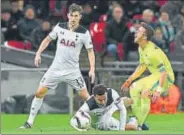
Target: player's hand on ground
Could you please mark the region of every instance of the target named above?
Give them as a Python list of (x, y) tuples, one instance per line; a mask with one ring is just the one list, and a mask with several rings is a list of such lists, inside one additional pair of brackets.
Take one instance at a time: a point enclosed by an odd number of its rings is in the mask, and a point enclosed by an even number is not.
[(39, 64), (41, 64), (41, 56), (38, 54), (36, 54), (35, 59), (35, 64), (38, 68)]
[(130, 78), (126, 80), (125, 83), (122, 84), (121, 89), (122, 90), (124, 91), (126, 89), (131, 85), (132, 81), (132, 79)]
[(160, 98), (160, 92), (156, 91), (153, 93), (152, 100), (153, 104), (156, 100)]
[(91, 83), (94, 83), (95, 79), (95, 72), (92, 70), (89, 71), (89, 76), (91, 80)]

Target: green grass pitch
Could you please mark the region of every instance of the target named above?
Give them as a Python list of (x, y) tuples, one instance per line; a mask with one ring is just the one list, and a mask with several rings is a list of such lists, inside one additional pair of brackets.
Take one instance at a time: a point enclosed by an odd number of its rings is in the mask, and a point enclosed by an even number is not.
[(150, 130), (148, 131), (127, 131), (123, 132), (117, 131), (100, 131), (93, 129), (91, 129), (87, 132), (78, 132), (71, 128), (69, 124), (70, 116), (66, 114), (57, 115), (53, 114), (45, 115), (38, 115), (33, 128), (31, 129), (24, 130), (20, 129), (17, 128), (24, 123), (28, 116), (29, 115), (8, 115), (2, 114), (1, 117), (1, 134), (156, 134), (160, 133), (165, 134), (184, 134), (184, 113), (178, 113), (176, 114), (165, 114), (153, 115), (149, 115), (146, 121), (146, 123), (150, 126)]

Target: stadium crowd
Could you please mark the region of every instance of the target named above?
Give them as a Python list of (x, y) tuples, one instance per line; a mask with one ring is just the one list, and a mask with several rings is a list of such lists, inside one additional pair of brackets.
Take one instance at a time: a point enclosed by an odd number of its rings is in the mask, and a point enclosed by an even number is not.
[[(151, 0), (147, 1), (129, 0), (110, 1), (88, 0), (64, 0), (60, 1), (54, 0), (6, 0), (2, 0), (1, 33), (1, 44), (3, 45), (5, 41), (14, 46), (24, 49), (29, 49), (33, 51), (36, 51), (44, 37), (51, 31), (53, 27), (58, 21), (62, 22), (67, 20), (67, 6), (74, 2), (81, 5), (83, 9), (83, 14), (81, 24), (90, 30), (92, 37), (96, 53), (104, 56), (108, 55), (113, 57), (115, 61), (129, 60), (129, 52), (137, 50), (137, 45), (133, 41), (134, 34), (139, 26), (139, 23), (143, 21), (149, 23), (155, 30), (155, 34), (153, 41), (159, 46), (168, 54), (173, 51), (175, 46), (177, 46), (184, 49), (184, 2), (181, 0), (176, 1), (158, 0), (155, 1)], [(52, 42), (49, 46), (48, 50), (53, 51), (56, 49)]]

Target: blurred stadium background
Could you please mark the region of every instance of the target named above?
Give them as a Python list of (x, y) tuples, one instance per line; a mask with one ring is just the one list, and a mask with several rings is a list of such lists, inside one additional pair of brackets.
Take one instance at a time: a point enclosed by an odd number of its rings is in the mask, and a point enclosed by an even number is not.
[[(50, 32), (53, 27), (58, 21), (62, 22), (67, 21), (67, 12), (68, 6), (72, 3), (76, 3), (81, 5), (83, 9), (83, 16), (80, 24), (88, 28), (92, 36), (96, 58), (96, 83), (102, 83), (117, 90), (122, 95), (120, 88), (122, 83), (135, 69), (138, 63), (137, 47), (132, 41), (135, 32), (141, 21), (145, 21), (155, 28), (155, 34), (153, 41), (160, 47), (161, 47), (168, 56), (172, 63), (176, 78), (175, 84), (170, 90), (170, 97), (163, 97), (157, 104), (152, 106), (152, 113), (176, 113), (176, 111), (184, 111), (184, 1), (182, 0), (173, 1), (165, 0), (151, 0), (147, 1), (129, 0), (110, 1), (104, 0), (66, 0), (59, 1), (55, 0), (2, 0), (1, 5), (1, 63), (1, 111), (8, 114), (25, 114), (29, 112), (30, 104), (38, 85), (40, 79), (51, 63), (55, 52), (55, 41), (51, 44), (42, 56), (42, 63), (39, 68), (35, 68), (34, 63), (34, 59), (35, 53), (44, 37)], [(79, 108), (82, 103), (73, 90), (62, 82), (56, 90), (50, 90), (44, 101), (41, 111), (39, 112), (45, 114), (49, 113), (59, 114), (64, 113), (66, 114), (71, 113)], [(112, 12), (112, 7), (116, 4), (121, 4), (123, 11), (123, 20), (119, 27), (120, 27), (120, 31), (108, 28), (108, 22), (113, 19)], [(80, 62), (82, 73), (86, 81), (90, 93), (93, 86), (89, 81), (88, 74), (88, 60), (86, 51), (83, 48), (80, 58)], [(108, 39), (113, 39), (116, 45), (115, 52), (117, 52), (116, 56), (112, 55), (114, 50), (109, 47), (111, 43)], [(116, 39), (116, 34), (121, 35), (123, 40)], [(114, 34), (109, 35), (106, 31)], [(121, 28), (125, 28), (121, 32)]]

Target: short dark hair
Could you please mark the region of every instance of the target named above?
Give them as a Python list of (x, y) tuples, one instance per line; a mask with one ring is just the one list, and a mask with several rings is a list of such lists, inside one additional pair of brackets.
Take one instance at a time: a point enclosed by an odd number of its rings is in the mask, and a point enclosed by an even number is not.
[(69, 8), (69, 12), (79, 12), (81, 15), (82, 11), (82, 7), (81, 6), (74, 3), (72, 4), (71, 4)]
[(141, 22), (141, 26), (146, 29), (147, 40), (151, 40), (154, 34), (154, 30), (151, 26), (144, 22)]
[(107, 91), (107, 87), (105, 85), (101, 84), (97, 85), (93, 88), (93, 94), (94, 96), (99, 95), (104, 95)]

